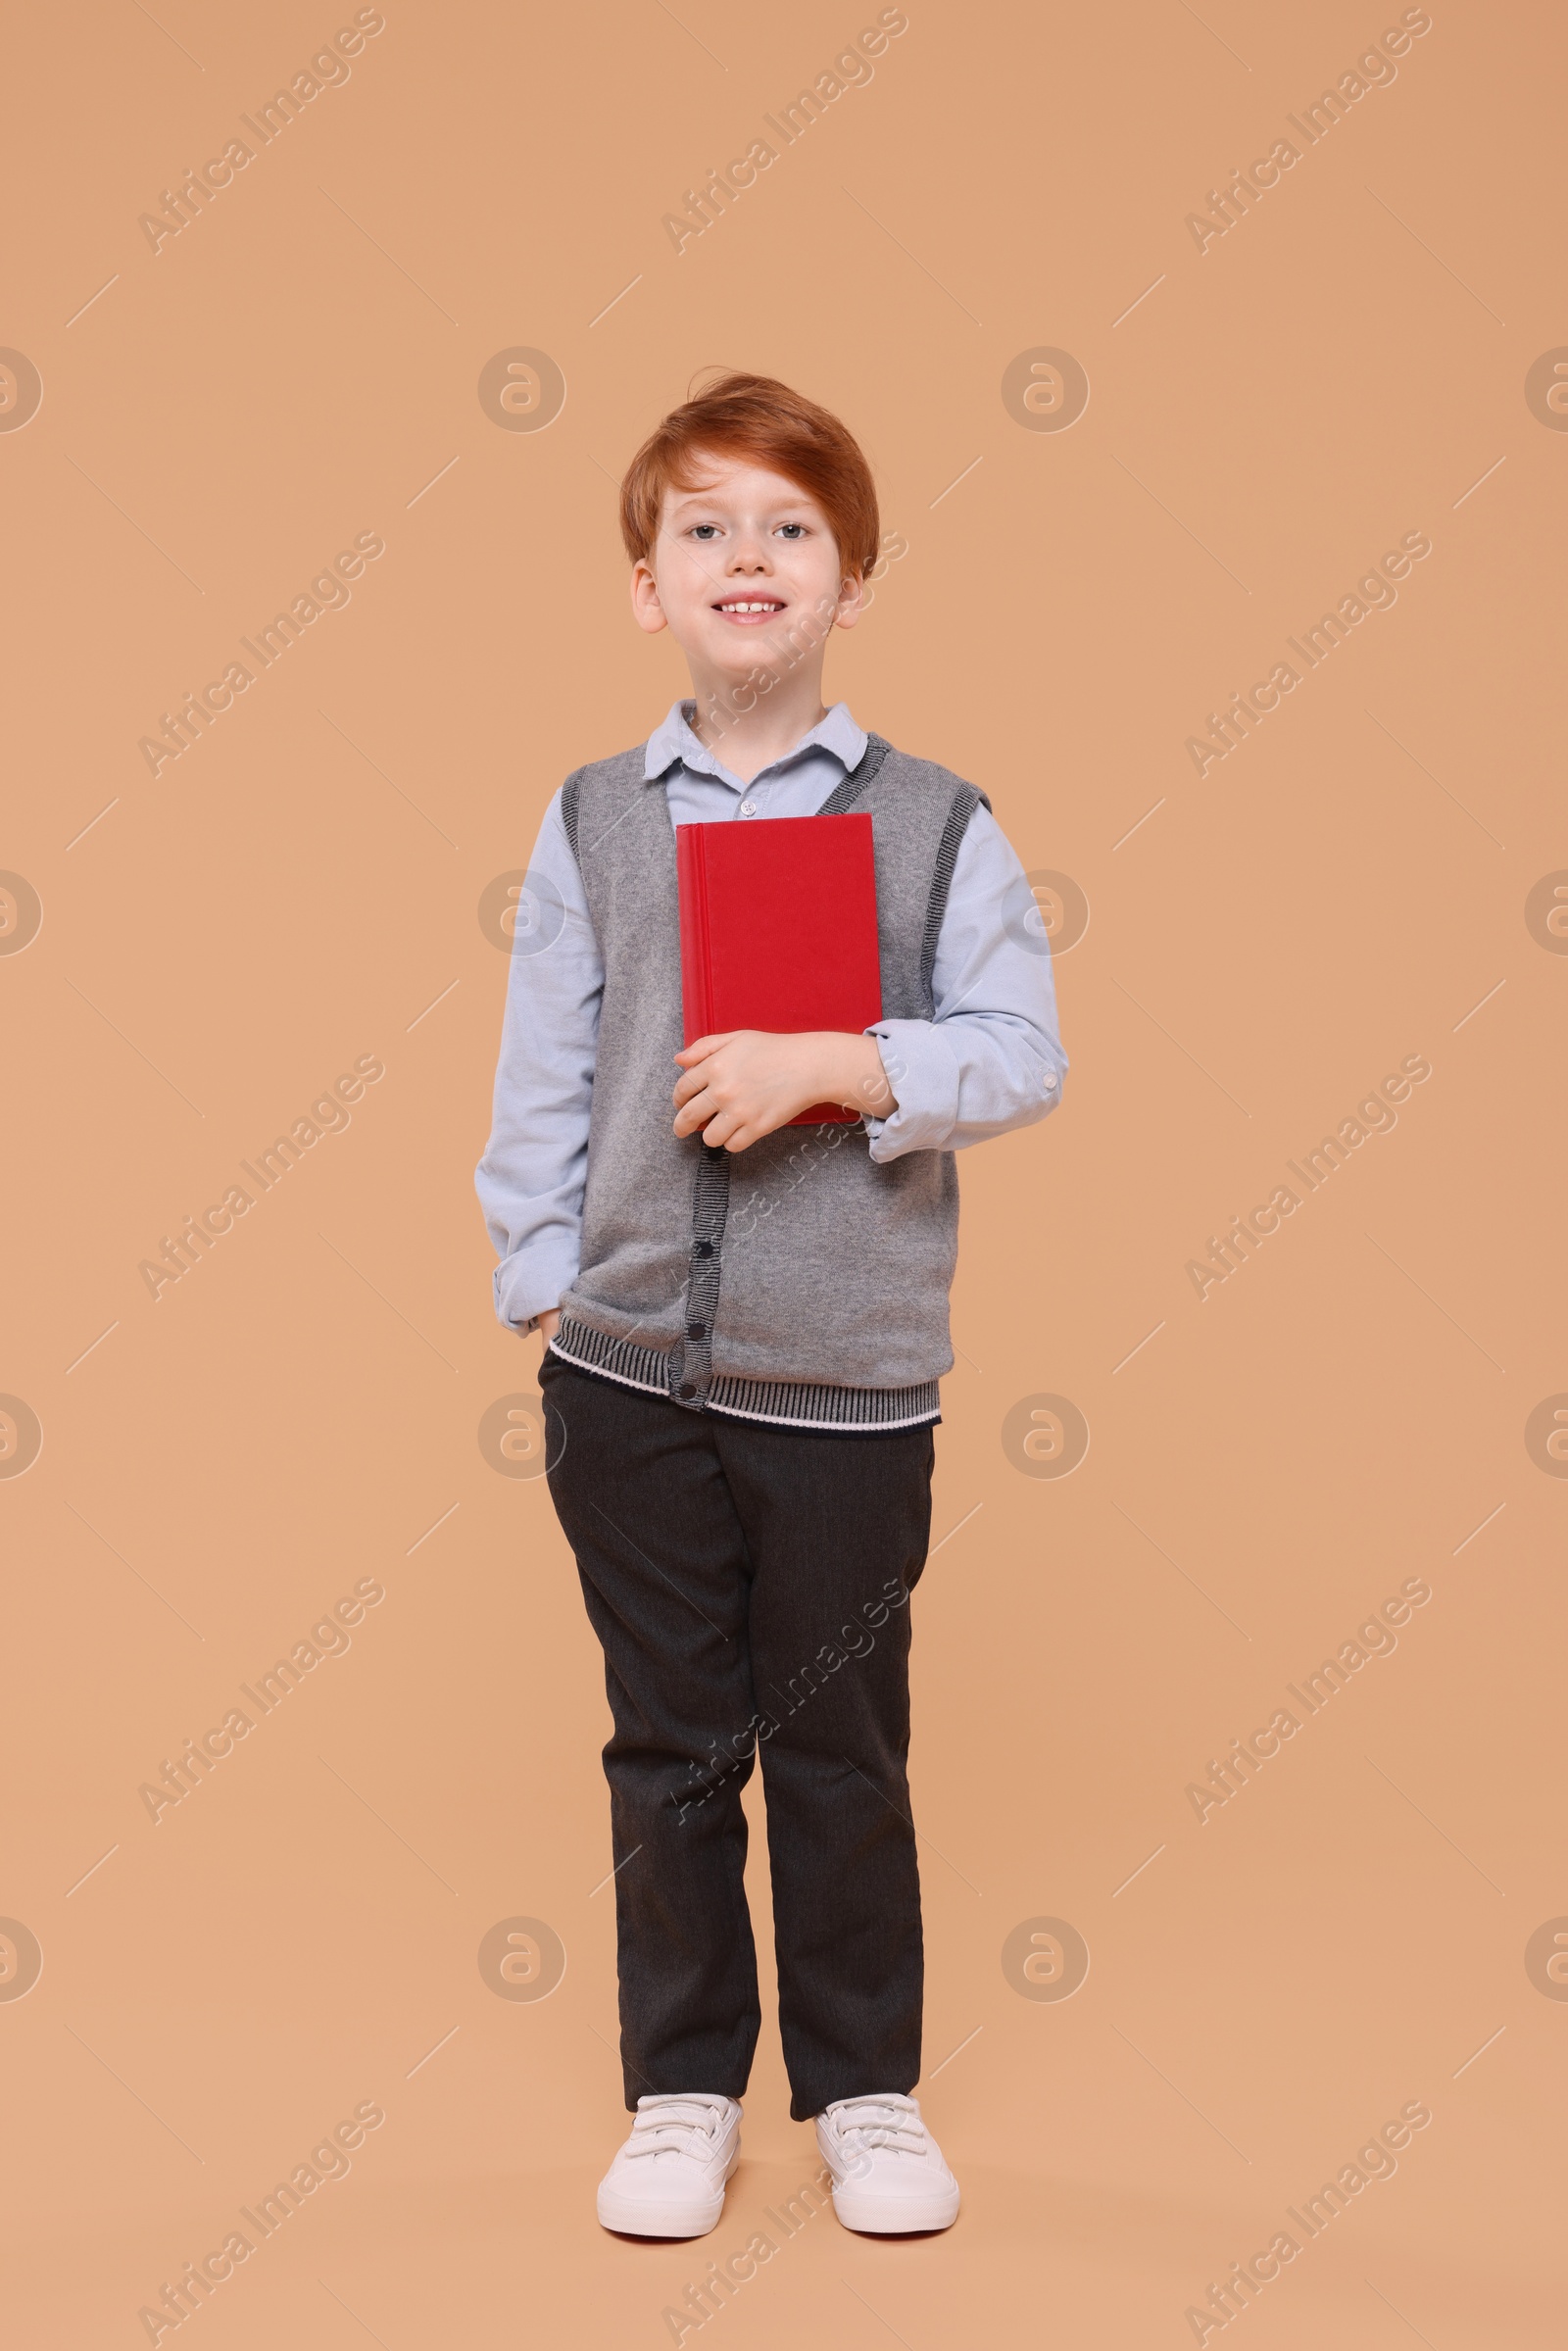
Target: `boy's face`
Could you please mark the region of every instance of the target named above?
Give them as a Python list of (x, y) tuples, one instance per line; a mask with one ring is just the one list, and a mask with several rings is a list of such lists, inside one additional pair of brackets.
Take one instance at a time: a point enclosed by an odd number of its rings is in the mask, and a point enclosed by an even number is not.
[(860, 611), (861, 585), (847, 571), (825, 515), (811, 496), (788, 478), (745, 461), (716, 454), (694, 457), (692, 472), (700, 488), (666, 490), (656, 547), (634, 567), (631, 588), (635, 617), (650, 634), (667, 626), (685, 654), (695, 680), (741, 681), (758, 669), (793, 665), (809, 645), (818, 661), (831, 626), (852, 626)]

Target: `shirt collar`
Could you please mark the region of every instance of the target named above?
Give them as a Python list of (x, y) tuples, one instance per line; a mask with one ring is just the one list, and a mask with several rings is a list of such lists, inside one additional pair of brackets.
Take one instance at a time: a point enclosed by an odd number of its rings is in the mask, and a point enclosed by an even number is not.
[[(648, 740), (645, 753), (645, 780), (662, 779), (677, 761), (693, 772), (712, 776), (739, 789), (747, 788), (722, 765), (716, 754), (703, 745), (690, 724), (696, 707), (691, 701), (678, 701)], [(840, 702), (786, 754), (760, 772), (765, 776), (811, 750), (824, 750), (842, 764), (847, 774), (861, 762), (868, 739), (856, 723), (846, 703)]]

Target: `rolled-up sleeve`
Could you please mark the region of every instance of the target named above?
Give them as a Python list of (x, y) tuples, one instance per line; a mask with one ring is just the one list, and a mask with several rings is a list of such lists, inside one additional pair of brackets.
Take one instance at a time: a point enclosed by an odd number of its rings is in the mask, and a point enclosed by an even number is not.
[(934, 1016), (929, 1020), (888, 1019), (869, 1025), (899, 1103), (888, 1119), (865, 1119), (873, 1161), (884, 1162), (915, 1150), (957, 1150), (1041, 1119), (1059, 1102), (1068, 1062), (1059, 1042), (1050, 945), (1041, 911), (1016, 855), (989, 811), (977, 807), (959, 847), (933, 967)]
[(564, 833), (559, 792), (549, 806), (514, 908), (502, 1044), (495, 1083), (491, 1134), (475, 1174), (475, 1186), (498, 1260), (493, 1281), (496, 1313), (503, 1323), (529, 1330), (538, 1314), (554, 1308), (578, 1271), (590, 1113), (604, 971), (576, 859)]

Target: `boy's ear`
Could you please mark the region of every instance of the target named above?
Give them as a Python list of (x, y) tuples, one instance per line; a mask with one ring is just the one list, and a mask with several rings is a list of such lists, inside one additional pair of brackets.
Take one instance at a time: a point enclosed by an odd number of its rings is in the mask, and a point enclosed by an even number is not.
[(849, 575), (842, 581), (839, 600), (834, 618), (836, 627), (851, 628), (860, 617), (866, 602), (864, 583), (858, 576)]
[(668, 625), (662, 609), (653, 571), (645, 560), (640, 559), (634, 566), (631, 577), (630, 590), (633, 612), (639, 626), (649, 634), (658, 633)]

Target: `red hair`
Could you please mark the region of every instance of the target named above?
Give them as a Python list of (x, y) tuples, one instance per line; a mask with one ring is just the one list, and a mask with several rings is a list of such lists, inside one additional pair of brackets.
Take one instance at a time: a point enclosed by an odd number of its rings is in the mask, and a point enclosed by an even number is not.
[(881, 549), (877, 495), (865, 457), (848, 428), (831, 413), (776, 379), (746, 373), (723, 373), (662, 420), (633, 458), (620, 486), (620, 518), (623, 539), (631, 562), (647, 560), (656, 540), (666, 489), (700, 487), (690, 468), (700, 452), (746, 458), (784, 476), (812, 497), (827, 518), (846, 568), (861, 578), (875, 566)]

